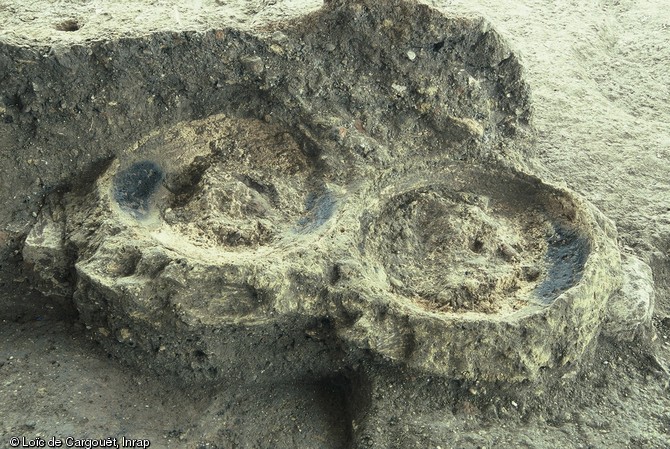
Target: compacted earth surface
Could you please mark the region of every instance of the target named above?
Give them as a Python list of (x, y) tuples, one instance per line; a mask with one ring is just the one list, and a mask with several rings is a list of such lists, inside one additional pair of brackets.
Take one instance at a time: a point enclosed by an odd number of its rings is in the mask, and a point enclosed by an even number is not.
[(356, 1), (89, 1), (8, 1), (0, 3), (0, 336), (0, 447), (304, 448), (670, 448), (670, 71), (670, 10), (659, 0), (576, 2), (539, 0), (390, 2)]

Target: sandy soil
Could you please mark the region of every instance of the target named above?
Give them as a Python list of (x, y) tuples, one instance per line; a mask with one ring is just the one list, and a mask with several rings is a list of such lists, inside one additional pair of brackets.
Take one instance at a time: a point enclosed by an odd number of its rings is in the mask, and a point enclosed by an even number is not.
[[(492, 407), (482, 412), (467, 396), (443, 405), (431, 397), (431, 379), (408, 378), (402, 372), (372, 393), (401, 418), (394, 420), (378, 410), (376, 442), (357, 441), (358, 447), (396, 447), (659, 448), (670, 447), (670, 218), (670, 131), (670, 11), (661, 0), (615, 0), (592, 2), (532, 0), (431, 1), (435, 7), (450, 13), (485, 16), (509, 41), (523, 63), (532, 92), (537, 158), (529, 163), (546, 178), (581, 193), (617, 223), (622, 251), (635, 254), (652, 266), (656, 297), (654, 332), (626, 345), (602, 338), (593, 359), (587, 361), (579, 375), (562, 379), (540, 394), (525, 386), (491, 395)], [(102, 439), (109, 437), (150, 439), (152, 447), (232, 448), (309, 447), (322, 448), (351, 447), (351, 429), (357, 428), (339, 394), (350, 387), (336, 378), (322, 385), (297, 382), (289, 385), (221, 386), (219, 391), (184, 391), (177, 383), (130, 370), (91, 341), (66, 306), (53, 305), (18, 284), (4, 285), (2, 303), (12, 305), (0, 312), (0, 447), (8, 447), (11, 436), (50, 440), (51, 436)], [(167, 0), (150, 2), (5, 2), (0, 5), (0, 40), (17, 43), (80, 42), (101, 35), (116, 37), (167, 29), (206, 29), (231, 23), (279, 20), (319, 6), (314, 2), (251, 2), (197, 1), (186, 6), (181, 2)]]

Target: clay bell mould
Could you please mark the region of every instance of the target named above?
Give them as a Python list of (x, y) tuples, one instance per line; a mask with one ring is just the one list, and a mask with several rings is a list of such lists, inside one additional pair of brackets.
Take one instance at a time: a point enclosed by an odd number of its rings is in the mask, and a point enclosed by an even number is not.
[(327, 317), (325, 291), (333, 264), (328, 264), (329, 243), (325, 235), (333, 230), (337, 187), (321, 180), (310, 159), (285, 130), (258, 120), (233, 118), (218, 115), (156, 131), (115, 160), (87, 194), (79, 193), (68, 198), (69, 220), (68, 238), (77, 251), (77, 285), (74, 297), (82, 319), (108, 350), (121, 358), (193, 381), (277, 379), (336, 371), (345, 362)]
[(453, 378), (514, 381), (536, 378), (542, 371), (567, 372), (593, 347), (609, 297), (620, 286), (620, 261), (614, 225), (597, 210), (572, 192), (511, 169), (490, 168), (468, 164), (417, 164), (400, 177), (388, 173), (359, 194), (363, 213), (350, 221), (360, 223), (360, 239), (356, 254), (342, 260), (337, 269), (340, 274), (331, 292), (342, 319), (337, 334), (353, 348), (365, 348), (382, 358), (406, 365), (427, 374)]

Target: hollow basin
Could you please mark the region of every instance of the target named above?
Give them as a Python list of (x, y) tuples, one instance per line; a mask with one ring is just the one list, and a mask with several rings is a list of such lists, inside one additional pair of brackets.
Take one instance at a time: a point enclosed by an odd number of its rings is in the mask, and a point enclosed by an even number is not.
[(389, 172), (374, 182), (374, 200), (368, 199), (363, 213), (358, 215), (362, 232), (357, 256), (342, 263), (347, 276), (338, 281), (337, 300), (349, 322), (340, 329), (342, 337), (358, 347), (366, 347), (385, 358), (399, 360), (424, 372), (460, 378), (506, 380), (533, 377), (550, 368), (567, 369), (584, 354), (598, 331), (606, 301), (619, 284), (620, 262), (613, 225), (596, 210), (573, 193), (514, 170), (453, 163), (423, 163), (408, 168), (400, 175)]

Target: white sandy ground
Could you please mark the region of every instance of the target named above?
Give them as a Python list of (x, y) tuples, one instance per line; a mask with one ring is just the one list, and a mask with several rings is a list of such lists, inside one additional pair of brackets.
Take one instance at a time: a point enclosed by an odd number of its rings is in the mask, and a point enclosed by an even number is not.
[[(548, 168), (545, 176), (565, 183), (571, 188), (583, 194), (619, 224), (624, 233), (635, 230), (646, 240), (654, 234), (667, 245), (670, 220), (670, 178), (667, 174), (670, 158), (670, 8), (655, 0), (581, 2), (577, 1), (463, 1), (435, 2), (444, 10), (467, 11), (485, 16), (508, 38), (521, 57), (533, 92), (539, 159)], [(629, 244), (636, 243), (632, 236), (624, 236)]]
[[(509, 40), (524, 64), (533, 95), (539, 168), (545, 178), (564, 184), (585, 196), (618, 224), (622, 249), (635, 253), (652, 264), (657, 287), (656, 323), (670, 315), (670, 52), (670, 7), (666, 0), (457, 0), (429, 2), (447, 13), (483, 15)], [(45, 322), (16, 323), (5, 319), (0, 328), (0, 434), (20, 433), (34, 435), (59, 423), (66, 430), (104, 437), (108, 431), (121, 429), (135, 435), (153, 438), (155, 447), (180, 447), (180, 437), (192, 441), (204, 426), (196, 423), (204, 408), (200, 400), (188, 402), (182, 395), (155, 387), (145, 388), (146, 378), (128, 373), (84, 340), (78, 331), (64, 324), (50, 321), (47, 313)], [(52, 1), (0, 0), (0, 41), (49, 45), (142, 34), (158, 30), (209, 29), (242, 22), (251, 27), (273, 20), (283, 19), (320, 6), (316, 1), (161, 0), (157, 1)], [(606, 360), (614, 376), (630, 385), (630, 395), (619, 396), (610, 406), (582, 413), (610, 422), (600, 436), (597, 423), (585, 427), (567, 418), (564, 427), (528, 428), (510, 426), (502, 440), (517, 445), (525, 441), (526, 447), (642, 447), (645, 433), (665, 431), (648, 419), (659, 414), (665, 416), (667, 440), (670, 448), (670, 413), (667, 409), (669, 391), (652, 388), (622, 360)], [(291, 413), (291, 405), (301, 401), (287, 392), (281, 409), (267, 405), (240, 417), (249, 420), (272, 413)], [(660, 328), (661, 360), (670, 361), (670, 337)], [(58, 31), (54, 28), (69, 20), (81, 27), (76, 31)], [(154, 426), (156, 410), (160, 409), (164, 425)], [(312, 413), (308, 407), (301, 408), (303, 414)], [(236, 400), (245, 402), (244, 392)]]
[[(164, 0), (106, 0), (16, 1), (0, 1), (0, 22), (4, 25), (0, 31), (0, 40), (16, 43), (42, 43), (48, 45), (59, 43), (74, 43), (111, 37), (124, 37), (142, 35), (161, 30), (181, 31), (220, 28), (230, 25), (240, 28), (253, 27), (263, 23), (294, 17), (319, 8), (323, 2), (318, 1), (234, 0), (194, 0), (186, 1)], [(80, 28), (76, 32), (58, 31), (59, 25), (74, 20)]]

